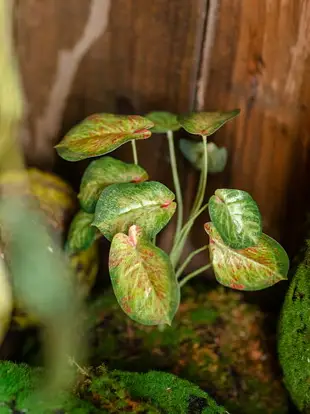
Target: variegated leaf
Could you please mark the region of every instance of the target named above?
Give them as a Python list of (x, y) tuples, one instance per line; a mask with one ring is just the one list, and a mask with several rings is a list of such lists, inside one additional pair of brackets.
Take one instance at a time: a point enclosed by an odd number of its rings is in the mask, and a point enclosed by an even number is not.
[[(192, 164), (194, 168), (201, 171), (203, 169), (204, 151), (204, 146), (203, 142), (198, 142), (192, 141), (185, 139), (180, 139), (180, 149), (186, 159)], [(208, 163), (208, 173), (218, 173), (223, 171), (226, 165), (227, 159), (227, 151), (225, 147), (220, 148), (215, 145), (212, 141), (211, 143), (207, 143)]]
[(121, 232), (126, 234), (130, 227), (134, 224), (141, 226), (148, 238), (153, 239), (157, 233), (161, 231), (166, 225), (174, 214), (176, 207), (174, 200), (175, 196), (167, 187), (158, 182), (145, 182), (136, 184), (128, 183), (114, 184), (104, 189), (97, 203), (93, 225), (97, 227), (107, 239), (111, 241), (114, 235)]
[(227, 122), (235, 117), (240, 113), (240, 109), (236, 109), (231, 111), (225, 112), (206, 112), (192, 113), (188, 115), (181, 115), (177, 118), (182, 127), (189, 133), (204, 136), (208, 136), (214, 133)]
[(251, 196), (246, 191), (231, 189), (219, 189), (215, 191), (215, 195), (211, 196), (208, 205), (209, 212), (212, 222), (216, 228), (224, 242), (230, 247), (236, 249), (240, 249), (253, 246), (257, 243), (261, 236), (262, 232), (262, 226), (261, 217), (258, 206)]
[(139, 165), (126, 163), (111, 157), (106, 156), (99, 159), (92, 161), (86, 169), (81, 182), (79, 197), (81, 208), (88, 213), (94, 213), (97, 201), (98, 201), (100, 194), (104, 188), (112, 184), (126, 182), (132, 182), (136, 183), (145, 181), (149, 178), (147, 172), (141, 167)]
[(157, 247), (144, 237), (143, 230), (139, 227), (134, 225), (129, 228), (128, 236), (122, 233), (116, 234), (112, 241), (109, 259), (109, 270), (113, 288), (117, 299), (124, 312), (132, 319), (144, 325), (153, 325), (166, 324), (170, 325), (179, 305), (180, 295), (180, 289), (171, 263), (167, 254)]
[(160, 111), (154, 111), (156, 112), (151, 112), (146, 115), (146, 117), (154, 123), (154, 127), (152, 128), (152, 132), (157, 133), (165, 133), (169, 131), (176, 131), (180, 129), (181, 127), (177, 119), (177, 115), (168, 112)]
[(228, 247), (223, 241), (215, 227), (212, 223), (205, 223), (205, 229), (209, 236), (210, 240), (210, 257), (217, 281), (223, 285), (238, 290), (254, 291), (267, 288), (282, 280), (286, 280), (289, 267), (289, 260), (287, 254), (280, 244), (273, 239), (263, 233), (256, 246), (238, 250)]
[(75, 216), (71, 224), (68, 235), (68, 239), (66, 245), (66, 250), (73, 253), (88, 249), (96, 239), (96, 227), (91, 226), (94, 216), (93, 214), (90, 214), (80, 210)]
[(148, 130), (154, 125), (151, 121), (143, 117), (135, 115), (126, 116), (103, 113), (92, 115), (88, 117), (79, 124), (72, 128), (62, 140), (55, 148), (60, 156), (64, 159), (70, 161), (77, 161), (106, 154), (114, 150), (125, 143), (131, 140), (136, 140), (149, 138), (152, 133)]

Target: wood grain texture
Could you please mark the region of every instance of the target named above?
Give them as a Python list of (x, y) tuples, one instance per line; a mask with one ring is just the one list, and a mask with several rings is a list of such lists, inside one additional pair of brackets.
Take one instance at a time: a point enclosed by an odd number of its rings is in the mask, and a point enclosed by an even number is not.
[[(309, 166), (309, 139), (310, 61), (309, 54), (310, 0), (78, 0), (14, 0), (15, 36), (27, 105), (27, 118), (21, 134), (28, 163), (49, 169), (54, 167), (77, 186), (86, 163), (66, 163), (57, 161), (53, 146), (67, 130), (90, 113), (101, 111), (124, 113), (132, 112), (141, 114), (156, 109), (184, 112), (197, 108), (207, 110), (241, 108), (242, 113), (239, 118), (226, 126), (213, 137), (216, 142), (228, 148), (230, 156), (226, 172), (209, 178), (209, 194), (217, 187), (239, 188), (249, 191), (259, 204), (263, 214), (265, 231), (285, 244), (293, 252), (302, 233), (307, 203), (310, 198), (306, 179)], [(138, 145), (141, 164), (149, 171), (151, 179), (162, 181), (172, 189), (166, 138), (158, 135)], [(194, 194), (197, 176), (178, 154), (185, 195), (186, 212)], [(197, 246), (206, 241), (202, 226), (198, 226), (191, 242)], [(125, 146), (114, 154), (125, 160), (131, 160), (130, 146)], [(171, 232), (162, 243), (167, 246)]]
[(198, 104), (205, 110), (241, 108), (242, 112), (238, 119), (226, 126), (213, 137), (217, 144), (226, 146), (229, 151), (229, 164), (224, 173), (211, 180), (211, 190), (216, 187), (239, 188), (250, 192), (260, 206), (263, 215), (265, 232), (283, 242), (291, 253), (299, 245), (306, 213), (309, 205), (309, 186), (307, 178), (310, 160), (310, 2), (306, 0), (253, 0), (249, 1), (235, 0), (220, 0), (217, 12), (216, 34), (209, 63), (208, 81)]
[[(197, 74), (199, 69), (201, 45), (206, 14), (206, 0), (78, 0), (44, 0), (15, 0), (15, 22), (16, 42), (28, 108), (27, 120), (22, 137), (28, 162), (44, 168), (52, 168), (55, 163), (55, 152), (52, 147), (66, 131), (89, 114), (96, 112), (145, 113), (151, 110), (166, 110), (176, 112), (185, 112), (193, 109)], [(152, 139), (138, 144), (139, 159), (142, 166), (148, 170), (151, 179), (161, 181), (172, 187), (166, 138), (155, 134)], [(56, 168), (76, 186), (86, 163), (63, 163), (58, 160)], [(130, 144), (113, 153), (125, 160), (132, 160)], [(167, 234), (165, 245), (169, 244), (172, 236)]]

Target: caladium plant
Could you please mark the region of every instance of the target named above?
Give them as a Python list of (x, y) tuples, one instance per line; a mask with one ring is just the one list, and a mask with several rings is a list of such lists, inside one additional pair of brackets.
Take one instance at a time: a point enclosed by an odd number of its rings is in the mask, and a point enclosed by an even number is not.
[[(56, 147), (58, 154), (67, 161), (78, 161), (86, 158), (99, 157), (89, 163), (81, 182), (79, 197), (81, 208), (73, 220), (68, 234), (67, 249), (72, 252), (82, 251), (89, 248), (98, 237), (104, 236), (111, 244), (109, 260), (109, 269), (112, 285), (117, 299), (122, 309), (129, 317), (142, 324), (149, 325), (171, 324), (179, 305), (181, 288), (190, 279), (212, 267), (217, 281), (225, 286), (239, 290), (261, 290), (287, 278), (289, 259), (282, 246), (263, 232), (261, 215), (257, 204), (247, 192), (236, 189), (218, 189), (204, 205), (208, 172), (215, 173), (224, 170), (227, 158), (227, 150), (207, 142), (207, 138), (240, 113), (238, 109), (227, 112), (202, 112), (179, 116), (168, 112), (151, 112), (144, 117), (135, 115), (123, 116), (103, 113), (92, 115), (73, 128)], [(166, 134), (167, 138), (175, 193), (159, 182), (149, 180), (148, 174), (138, 163), (136, 140), (149, 138), (152, 133)], [(185, 220), (183, 214), (183, 196), (178, 173), (174, 133), (182, 128), (189, 134), (200, 136), (200, 140), (180, 139), (180, 149), (184, 156), (200, 173), (200, 181), (189, 217)], [(195, 220), (203, 213), (206, 218), (205, 230), (210, 239), (203, 246), (192, 252), (181, 262), (184, 246)], [(156, 235), (165, 228), (177, 210), (177, 215), (175, 235), (169, 255), (156, 245)], [(134, 163), (130, 164), (111, 157), (110, 152), (131, 140)], [(204, 266), (186, 275), (186, 267), (196, 255), (208, 249), (209, 255)]]

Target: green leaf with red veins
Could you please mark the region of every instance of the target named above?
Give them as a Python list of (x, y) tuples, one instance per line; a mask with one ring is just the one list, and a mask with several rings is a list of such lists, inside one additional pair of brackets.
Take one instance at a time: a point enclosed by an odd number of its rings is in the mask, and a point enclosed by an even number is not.
[(209, 200), (208, 207), (211, 220), (225, 243), (230, 247), (237, 249), (246, 248), (257, 244), (262, 234), (262, 226), (261, 217), (258, 206), (251, 196), (246, 191), (231, 189), (219, 189), (215, 191), (215, 195), (211, 196)]
[(134, 224), (142, 227), (146, 236), (151, 240), (165, 227), (175, 212), (176, 204), (174, 201), (175, 195), (167, 187), (160, 183), (151, 181), (136, 184), (130, 183), (113, 184), (103, 190), (97, 203), (93, 225), (97, 227), (106, 238), (111, 241), (114, 235), (121, 232), (126, 234), (130, 227)]
[(81, 208), (88, 213), (94, 213), (95, 211), (96, 204), (103, 189), (112, 184), (131, 182), (136, 183), (148, 180), (148, 173), (141, 167), (139, 165), (126, 163), (111, 157), (106, 156), (99, 159), (92, 161), (86, 169), (81, 182), (79, 197)]
[(205, 112), (193, 113), (186, 115), (182, 115), (178, 116), (178, 120), (182, 127), (188, 132), (192, 134), (204, 136), (208, 136), (213, 134), (227, 122), (238, 116), (240, 112), (239, 108), (231, 111), (225, 112)]
[(146, 325), (153, 325), (166, 324), (170, 325), (179, 305), (180, 297), (180, 289), (171, 263), (167, 254), (157, 247), (144, 237), (143, 231), (139, 226), (133, 225), (129, 230), (128, 235), (121, 233), (116, 234), (112, 241), (109, 258), (109, 270), (113, 288), (118, 302), (125, 313), (132, 319), (139, 323)]
[(71, 253), (73, 253), (88, 249), (96, 239), (96, 228), (91, 226), (94, 216), (93, 214), (90, 214), (80, 210), (75, 216), (72, 222), (69, 230), (68, 237), (66, 244), (66, 250)]
[(212, 223), (205, 223), (205, 229), (209, 236), (210, 240), (210, 244), (209, 248), (211, 261), (217, 281), (221, 284), (228, 287), (239, 290), (253, 291), (265, 289), (273, 285), (282, 280), (286, 280), (289, 267), (289, 260), (287, 254), (281, 245), (267, 235), (263, 234), (255, 247), (251, 247), (244, 249), (236, 250), (229, 247), (224, 243), (216, 229)]
[(62, 140), (59, 144), (55, 146), (58, 153), (62, 158), (68, 161), (77, 161), (106, 154), (112, 151), (131, 140), (148, 139), (151, 135), (150, 129), (154, 124), (149, 120), (141, 116), (134, 115), (126, 116), (102, 113), (89, 116), (79, 124), (72, 128)]
[(146, 117), (154, 123), (154, 126), (151, 131), (154, 133), (165, 133), (169, 131), (176, 131), (180, 129), (181, 127), (177, 119), (177, 115), (173, 114), (169, 112), (159, 111), (154, 111), (156, 112), (151, 112), (146, 115)]

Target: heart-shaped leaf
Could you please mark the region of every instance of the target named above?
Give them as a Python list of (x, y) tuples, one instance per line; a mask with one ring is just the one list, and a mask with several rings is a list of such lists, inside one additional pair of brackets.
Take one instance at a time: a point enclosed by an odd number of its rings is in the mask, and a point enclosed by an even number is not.
[(89, 213), (94, 213), (97, 201), (98, 201), (100, 194), (104, 188), (112, 184), (126, 182), (132, 182), (136, 183), (148, 180), (148, 174), (143, 168), (135, 164), (129, 164), (108, 156), (106, 156), (99, 159), (92, 161), (86, 169), (81, 182), (79, 197), (80, 203), (83, 210)]
[(223, 285), (234, 289), (241, 290), (254, 291), (264, 289), (271, 286), (280, 281), (287, 279), (287, 275), (289, 267), (289, 260), (287, 254), (281, 245), (267, 235), (263, 234), (255, 247), (251, 247), (244, 249), (236, 250), (229, 247), (224, 243), (216, 229), (212, 223), (205, 223), (205, 229), (210, 238), (210, 256), (217, 281)]
[(97, 227), (107, 239), (111, 241), (114, 235), (118, 233), (127, 233), (130, 227), (134, 224), (141, 226), (148, 238), (153, 239), (157, 233), (164, 228), (174, 214), (176, 207), (174, 200), (175, 196), (167, 187), (158, 182), (144, 182), (136, 184), (128, 183), (114, 184), (104, 189), (97, 203), (93, 225)]
[(211, 196), (208, 205), (209, 212), (212, 222), (226, 245), (235, 249), (241, 249), (256, 245), (261, 237), (262, 231), (262, 226), (261, 217), (258, 206), (251, 196), (246, 191), (231, 189), (219, 189), (215, 191), (215, 195)]
[(151, 112), (146, 115), (146, 117), (154, 123), (154, 127), (152, 128), (152, 132), (157, 133), (165, 133), (169, 131), (176, 131), (180, 129), (181, 127), (177, 119), (177, 115), (168, 112), (160, 111), (154, 111), (156, 112)]
[(68, 235), (68, 239), (66, 245), (66, 250), (72, 253), (88, 249), (96, 239), (96, 229), (92, 226), (91, 226), (94, 216), (93, 214), (90, 214), (80, 210), (75, 216), (71, 224)]
[(170, 325), (179, 305), (180, 295), (180, 289), (171, 263), (167, 254), (157, 247), (144, 237), (142, 228), (134, 225), (129, 228), (128, 236), (122, 233), (116, 234), (112, 241), (109, 259), (109, 270), (113, 288), (117, 299), (124, 312), (132, 319), (144, 325), (153, 325), (166, 324)]
[(188, 115), (184, 115), (178, 116), (178, 120), (182, 127), (189, 133), (198, 135), (207, 136), (211, 135), (214, 133), (227, 122), (235, 117), (240, 113), (240, 109), (236, 109), (231, 111), (225, 112), (206, 112), (192, 113)]
[[(204, 146), (203, 142), (198, 142), (192, 141), (185, 139), (180, 139), (180, 149), (186, 159), (192, 164), (194, 168), (201, 171), (203, 169), (204, 151)], [(223, 171), (226, 165), (227, 159), (227, 152), (226, 148), (220, 148), (216, 146), (213, 142), (207, 144), (208, 162), (208, 173), (218, 173)]]
[(64, 159), (70, 161), (78, 161), (86, 158), (99, 156), (111, 152), (128, 141), (133, 140), (145, 139), (151, 136), (149, 129), (153, 127), (153, 123), (146, 118), (135, 115), (126, 116), (103, 113), (101, 114), (95, 114), (88, 117), (70, 130), (60, 143), (55, 147), (59, 155)]

